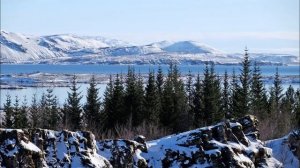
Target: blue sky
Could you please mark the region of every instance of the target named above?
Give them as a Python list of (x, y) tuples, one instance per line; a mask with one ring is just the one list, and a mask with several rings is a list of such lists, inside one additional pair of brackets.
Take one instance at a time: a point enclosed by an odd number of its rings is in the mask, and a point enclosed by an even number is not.
[(226, 52), (242, 52), (246, 44), (251, 52), (265, 52), (290, 53), (299, 55), (299, 0), (150, 0), (56, 0), (1, 0), (1, 29), (7, 31), (35, 35), (39, 35), (62, 34), (69, 33), (81, 35), (96, 35), (119, 39), (140, 44), (146, 44), (150, 42), (165, 40), (193, 40), (205, 43)]

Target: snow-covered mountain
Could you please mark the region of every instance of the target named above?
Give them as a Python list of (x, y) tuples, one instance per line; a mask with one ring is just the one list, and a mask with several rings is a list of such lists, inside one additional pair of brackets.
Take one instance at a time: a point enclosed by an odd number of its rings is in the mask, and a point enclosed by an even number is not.
[[(95, 36), (80, 36), (68, 34), (43, 36), (29, 36), (20, 34), (1, 31), (0, 39), (1, 49), (1, 62), (8, 63), (105, 63), (109, 64), (128, 63), (132, 64), (136, 63), (141, 64), (166, 63), (173, 62), (193, 64), (202, 63), (208, 61), (212, 61), (218, 64), (235, 64), (240, 62), (243, 56), (242, 54), (227, 54), (217, 49), (201, 43), (193, 41), (165, 41), (157, 42), (146, 45), (134, 45), (130, 43), (118, 40)], [(267, 64), (294, 64), (299, 62), (298, 57), (286, 54), (263, 54), (258, 53), (254, 54), (250, 54), (250, 58), (259, 62)]]

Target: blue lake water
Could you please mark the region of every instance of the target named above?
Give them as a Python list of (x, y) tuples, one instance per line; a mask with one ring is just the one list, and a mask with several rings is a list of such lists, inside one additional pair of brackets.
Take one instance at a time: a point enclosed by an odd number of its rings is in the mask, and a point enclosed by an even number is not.
[[(33, 64), (35, 65), (29, 64), (2, 64), (0, 69), (2, 74), (30, 73), (39, 72), (53, 73), (82, 74), (107, 74), (126, 73), (127, 71), (128, 65), (59, 65), (37, 64)], [(193, 73), (198, 73), (198, 72), (202, 73), (206, 65), (179, 65), (179, 68), (182, 74), (187, 74), (189, 70)], [(298, 66), (278, 66), (278, 70), (279, 70), (280, 75), (284, 76), (287, 75), (299, 75), (300, 70)], [(237, 65), (215, 65), (215, 71), (219, 74), (223, 74), (226, 70), (230, 73), (234, 70), (238, 73), (241, 67)], [(157, 70), (159, 65), (134, 65), (136, 72), (147, 73), (151, 70)], [(260, 66), (263, 76), (271, 76), (275, 74), (276, 68), (277, 66), (267, 66)], [(168, 65), (161, 65), (163, 71), (167, 73)]]

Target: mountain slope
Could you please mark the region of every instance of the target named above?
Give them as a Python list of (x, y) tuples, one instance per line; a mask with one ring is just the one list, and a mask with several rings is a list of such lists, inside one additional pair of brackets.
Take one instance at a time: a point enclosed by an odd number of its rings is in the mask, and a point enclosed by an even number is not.
[[(146, 45), (134, 45), (123, 41), (101, 37), (85, 36), (80, 36), (68, 34), (44, 36), (27, 36), (20, 34), (12, 33), (1, 31), (0, 39), (1, 49), (1, 58), (0, 62), (5, 63), (50, 63), (86, 63), (90, 64), (99, 63), (116, 64), (120, 63), (125, 64), (154, 64), (174, 62), (192, 64), (197, 64), (209, 61), (215, 62), (217, 64), (236, 64), (240, 62), (243, 56), (242, 54), (227, 54), (214, 48), (198, 42), (192, 41), (165, 41), (157, 42)], [(250, 54), (250, 59), (266, 64), (297, 64), (299, 61), (298, 57), (287, 54), (258, 54)]]

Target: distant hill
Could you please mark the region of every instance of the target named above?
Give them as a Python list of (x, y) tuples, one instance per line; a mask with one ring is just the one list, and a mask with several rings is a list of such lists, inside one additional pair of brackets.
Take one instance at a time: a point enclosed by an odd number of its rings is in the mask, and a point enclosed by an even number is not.
[[(31, 36), (3, 31), (1, 31), (0, 39), (1, 47), (1, 63), (55, 63), (57, 64), (64, 63), (110, 64), (153, 64), (175, 62), (173, 61), (183, 64), (200, 64), (204, 62), (211, 61), (217, 64), (236, 64), (240, 62), (244, 54), (228, 54), (202, 43), (193, 41), (165, 41), (157, 42), (146, 45), (136, 45), (119, 40), (95, 36), (80, 36), (69, 34), (42, 36)], [(290, 54), (271, 54), (254, 53), (250, 55), (250, 59), (255, 60), (263, 64), (297, 64), (299, 61), (298, 57)]]

